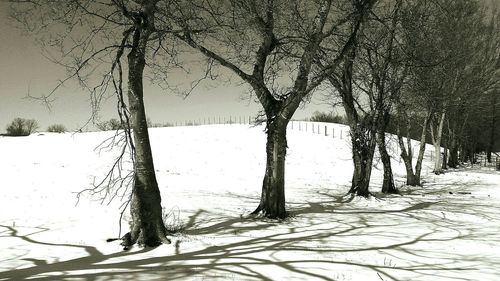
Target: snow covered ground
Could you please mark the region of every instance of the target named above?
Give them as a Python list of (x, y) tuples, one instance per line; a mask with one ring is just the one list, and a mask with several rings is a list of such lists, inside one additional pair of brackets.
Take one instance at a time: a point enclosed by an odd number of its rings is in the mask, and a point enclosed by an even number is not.
[[(430, 173), (430, 157), (424, 165), (425, 188), (403, 187), (404, 166), (397, 158), (393, 161), (397, 183), (403, 194), (386, 196), (379, 193), (382, 177), (381, 164), (377, 163), (371, 186), (378, 198), (349, 200), (346, 194), (352, 174), (352, 167), (348, 141), (345, 137), (346, 127), (328, 124), (328, 130), (335, 126), (337, 137), (300, 131), (295, 123), (294, 130), (289, 129), (286, 183), (287, 206), (292, 216), (284, 222), (251, 219), (245, 216), (257, 206), (265, 164), (265, 137), (262, 128), (245, 125), (217, 125), (150, 129), (156, 167), (164, 207), (171, 213), (167, 223), (184, 229), (172, 239), (173, 244), (151, 249), (134, 248), (123, 252), (118, 242), (106, 243), (104, 239), (118, 236), (119, 200), (104, 204), (86, 195), (76, 206), (75, 192), (90, 187), (95, 177), (102, 178), (113, 159), (114, 152), (95, 153), (94, 148), (105, 139), (111, 136), (112, 132), (69, 134), (40, 134), (19, 138), (0, 137), (0, 170), (2, 176), (0, 198), (0, 280), (328, 280), (500, 280), (500, 173), (492, 170), (463, 169), (436, 176)], [(343, 140), (338, 136), (343, 129)]]

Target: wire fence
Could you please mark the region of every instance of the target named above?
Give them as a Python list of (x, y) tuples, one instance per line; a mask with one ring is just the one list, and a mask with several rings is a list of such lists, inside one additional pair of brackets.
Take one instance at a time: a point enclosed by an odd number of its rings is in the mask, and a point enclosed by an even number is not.
[[(293, 120), (289, 122), (287, 129), (292, 130), (296, 130), (308, 133), (310, 133), (327, 137), (345, 139), (349, 134), (349, 129), (342, 125), (334, 123), (313, 122), (301, 120)], [(235, 124), (250, 125), (255, 125), (255, 118), (251, 116), (219, 116), (215, 117), (208, 117), (168, 123), (163, 125), (161, 124), (152, 125), (152, 127), (179, 126), (189, 126), (212, 125), (231, 125)]]
[[(301, 131), (301, 132), (314, 134), (326, 137), (344, 139), (349, 138), (349, 129), (347, 126), (335, 123), (314, 122), (303, 120), (293, 120), (289, 122), (287, 129), (290, 130)], [(165, 124), (157, 124), (151, 127), (181, 126), (219, 125), (233, 125), (237, 124), (244, 125), (255, 125), (255, 117), (249, 116), (214, 116), (202, 118), (181, 121), (177, 121)], [(476, 163), (473, 164), (486, 167), (489, 166), (494, 166), (496, 170), (500, 171), (500, 156), (492, 156), (492, 161), (488, 162), (485, 154), (476, 154)], [(430, 158), (433, 162), (435, 155), (434, 151), (431, 149), (426, 151), (426, 155), (431, 157)], [(395, 145), (395, 155), (399, 155), (399, 147)]]

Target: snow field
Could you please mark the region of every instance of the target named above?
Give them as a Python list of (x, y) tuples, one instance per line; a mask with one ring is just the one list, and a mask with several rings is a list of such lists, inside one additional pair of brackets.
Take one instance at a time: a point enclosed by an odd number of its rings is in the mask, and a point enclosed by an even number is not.
[[(95, 146), (112, 136), (112, 132), (34, 135), (22, 138), (0, 137), (0, 168), (3, 180), (0, 196), (0, 280), (340, 280), (497, 280), (500, 275), (500, 174), (492, 171), (463, 169), (436, 176), (430, 173), (432, 164), (427, 156), (423, 171), (424, 188), (404, 187), (404, 164), (397, 158), (393, 159), (395, 177), (403, 195), (379, 195), (382, 178), (382, 163), (377, 163), (372, 176), (371, 190), (378, 194), (377, 198), (366, 199), (345, 197), (352, 175), (352, 164), (348, 139), (301, 131), (289, 129), (286, 174), (287, 208), (292, 216), (283, 222), (247, 218), (248, 214), (258, 205), (265, 166), (265, 136), (262, 126), (234, 125), (208, 125), (193, 127), (153, 128), (150, 132), (158, 181), (165, 209), (171, 212), (168, 223), (182, 226), (183, 230), (172, 237), (172, 244), (152, 249), (134, 248), (127, 252), (122, 251), (117, 242), (106, 243), (104, 239), (118, 236), (119, 200), (103, 204), (94, 197), (85, 195), (76, 206), (75, 192), (91, 187), (93, 180), (102, 178), (112, 163), (118, 150), (95, 152)], [(342, 125), (326, 124), (330, 128), (345, 129)]]

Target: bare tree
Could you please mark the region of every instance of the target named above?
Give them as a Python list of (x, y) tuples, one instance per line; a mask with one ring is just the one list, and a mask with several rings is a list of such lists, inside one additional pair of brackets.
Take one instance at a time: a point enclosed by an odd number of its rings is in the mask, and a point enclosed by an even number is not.
[[(253, 214), (261, 213), (268, 218), (282, 218), (286, 217), (285, 202), (285, 161), (287, 144), (286, 137), (286, 127), (300, 103), (318, 87), (337, 66), (353, 46), (360, 25), (375, 0), (336, 1), (326, 0), (317, 1), (239, 0), (237, 1), (193, 1), (185, 2), (170, 10), (174, 15), (178, 15), (178, 25), (185, 31), (177, 37), (211, 60), (230, 70), (246, 83), (257, 97), (263, 108), (265, 118), (267, 138), (266, 153), (266, 170), (263, 182), (261, 200)], [(329, 46), (335, 50), (330, 64), (315, 68), (314, 61), (320, 49), (326, 47), (324, 42), (336, 37), (337, 46)], [(211, 33), (197, 36), (192, 31), (201, 28), (213, 27)]]
[(373, 10), (374, 20), (368, 21), (364, 30), (360, 50), (363, 54), (361, 61), (362, 67), (366, 68), (367, 76), (360, 76), (366, 80), (358, 82), (364, 85), (359, 88), (366, 92), (369, 98), (372, 114), (377, 117), (375, 121), (376, 133), (376, 142), (383, 166), (384, 172), (382, 188), (382, 193), (396, 193), (398, 192), (395, 186), (391, 164), (391, 159), (386, 146), (386, 133), (391, 117), (393, 105), (399, 97), (407, 75), (407, 66), (406, 57), (402, 49), (400, 21), (401, 21), (400, 12), (402, 8), (402, 0), (396, 1), (381, 1), (377, 7)]
[[(170, 243), (162, 217), (161, 197), (156, 178), (145, 113), (143, 80), (145, 68), (149, 59), (163, 51), (168, 57), (167, 36), (175, 32), (169, 27), (168, 20), (161, 11), (167, 6), (169, 1), (149, 0), (112, 0), (100, 1), (78, 0), (57, 0), (48, 2), (41, 0), (11, 0), (13, 16), (27, 29), (35, 34), (49, 58), (67, 69), (69, 75), (59, 83), (52, 92), (42, 97), (46, 101), (50, 101), (58, 88), (71, 79), (76, 79), (83, 88), (90, 91), (94, 106), (98, 107), (100, 101), (110, 95), (116, 95), (118, 102), (118, 112), (124, 129), (122, 133), (133, 161), (133, 169), (130, 181), (132, 188), (129, 203), (132, 220), (130, 226), (130, 232), (123, 236), (122, 245), (127, 248), (136, 243), (152, 247), (165, 243)], [(105, 196), (111, 196), (113, 184), (105, 186), (99, 185), (90, 191), (95, 192), (103, 191)], [(123, 167), (116, 162), (112, 169)], [(111, 170), (107, 177), (113, 177), (115, 173)], [(110, 179), (101, 183), (115, 182)], [(121, 157), (125, 155), (124, 147)], [(124, 186), (122, 181), (119, 188)]]
[[(485, 111), (480, 109), (479, 102), (494, 89), (497, 82), (495, 65), (498, 57), (498, 18), (493, 11), (489, 24), (487, 13), (478, 1), (449, 1), (443, 0), (413, 3), (409, 2), (403, 16), (404, 40), (412, 60), (410, 69), (409, 82), (405, 90), (404, 98), (400, 100), (398, 107), (398, 121), (399, 141), (407, 172), (407, 184), (412, 185), (419, 185), (423, 154), (427, 140), (427, 128), (429, 127), (434, 148), (434, 172), (439, 173), (448, 166), (456, 168), (458, 163), (458, 149), (465, 140), (465, 132), (471, 122)], [(404, 117), (421, 120), (422, 125), (419, 154), (414, 172), (412, 165), (413, 153), (410, 140), (411, 120), (403, 121)], [(402, 137), (406, 133), (408, 145), (405, 147)], [(445, 159), (441, 158), (441, 148), (444, 144), (443, 155)]]
[[(375, 147), (378, 146), (384, 169), (384, 178), (381, 192), (388, 193), (396, 193), (391, 165), (391, 158), (387, 150), (385, 133), (390, 120), (392, 105), (399, 96), (401, 88), (406, 76), (406, 68), (403, 62), (400, 44), (397, 40), (397, 31), (400, 19), (399, 12), (403, 1), (379, 1), (373, 8), (369, 18), (364, 24), (360, 35), (356, 41), (356, 48), (352, 48), (343, 63), (341, 69), (329, 75), (328, 80), (335, 90), (331, 95), (332, 100), (338, 94), (341, 98), (350, 130), (354, 169), (350, 192), (357, 195), (367, 197), (370, 193), (369, 188)], [(322, 65), (327, 61), (330, 55), (326, 49), (318, 63)]]

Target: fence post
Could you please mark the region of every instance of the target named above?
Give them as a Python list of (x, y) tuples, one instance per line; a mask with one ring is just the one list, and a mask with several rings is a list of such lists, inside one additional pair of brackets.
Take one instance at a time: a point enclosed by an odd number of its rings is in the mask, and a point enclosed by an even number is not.
[(312, 125), (312, 132), (314, 135), (315, 131), (315, 127), (313, 123)]
[(325, 131), (324, 129), (325, 133), (325, 136), (328, 136), (327, 131), (327, 126), (325, 124)]
[(305, 128), (306, 133), (308, 129), (308, 123), (305, 123), (306, 127)]
[(318, 127), (317, 130), (318, 128), (317, 133), (320, 134), (321, 134), (320, 130), (320, 126), (318, 123)]
[(340, 130), (340, 139), (342, 139), (342, 130)]
[(299, 120), (299, 131), (301, 131), (301, 122)]

